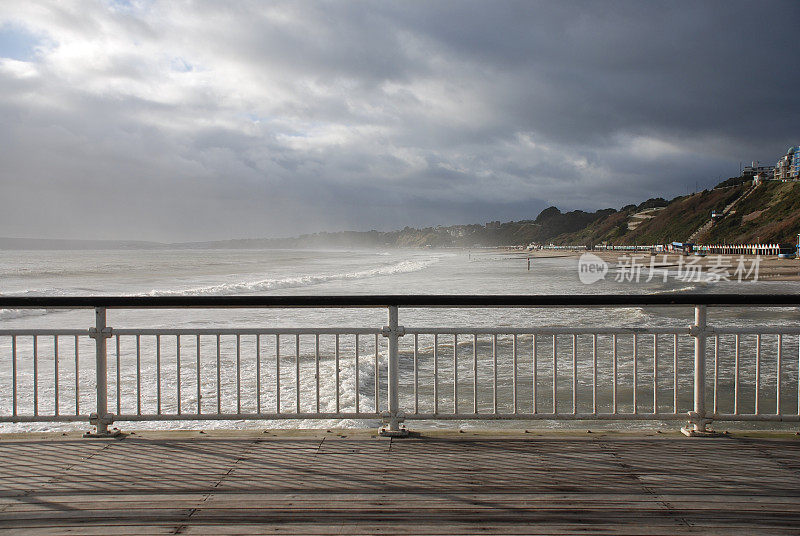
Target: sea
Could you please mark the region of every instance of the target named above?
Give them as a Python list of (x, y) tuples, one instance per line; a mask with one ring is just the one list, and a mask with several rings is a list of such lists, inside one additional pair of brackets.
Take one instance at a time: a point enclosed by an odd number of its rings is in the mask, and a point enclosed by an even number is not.
[[(770, 281), (691, 281), (679, 272), (624, 274), (625, 258), (611, 264), (604, 278), (587, 284), (580, 279), (578, 257), (535, 258), (495, 249), (265, 250), (181, 249), (22, 251), (0, 251), (0, 294), (6, 296), (187, 296), (411, 294), (551, 294), (796, 293), (798, 283)], [(405, 412), (433, 412), (433, 368), (438, 373), (438, 405), (487, 413), (497, 404), (501, 411), (516, 404), (519, 412), (551, 411), (554, 368), (560, 409), (571, 405), (573, 341), (580, 395), (575, 398), (579, 413), (633, 405), (632, 381), (636, 380), (641, 411), (652, 411), (654, 394), (661, 411), (691, 409), (693, 339), (620, 336), (601, 336), (594, 351), (591, 336), (560, 336), (554, 345), (552, 337), (502, 336), (495, 342), (490, 336), (421, 335), (401, 338), (401, 404)], [(127, 413), (175, 412), (179, 399), (184, 412), (221, 410), (234, 413), (275, 411), (279, 391), (282, 411), (295, 412), (299, 385), (301, 411), (316, 410), (316, 381), (320, 381), (320, 410), (375, 408), (375, 340), (369, 336), (320, 336), (320, 373), (316, 375), (315, 336), (283, 337), (222, 336), (219, 362), (213, 337), (204, 336), (198, 353), (197, 337), (140, 337), (123, 337), (109, 341), (109, 411)], [(76, 343), (71, 337), (39, 337), (34, 371), (32, 337), (0, 338), (0, 415), (12, 414), (12, 357), (16, 352), (17, 412), (54, 413), (55, 354), (59, 354), (59, 412), (75, 412), (76, 389), (80, 414), (92, 411), (94, 382), (90, 366), (73, 364), (76, 351), (83, 362), (93, 359), (93, 341), (85, 337)], [(695, 313), (691, 307), (454, 309), (400, 309), (399, 322), (406, 327), (481, 328), (689, 326)], [(157, 310), (109, 309), (107, 324), (115, 328), (163, 329), (381, 327), (387, 322), (385, 309), (189, 309)], [(762, 411), (777, 399), (777, 339), (755, 340), (742, 337), (742, 372), (748, 379), (758, 374)], [(16, 310), (0, 310), (0, 330), (90, 328), (95, 320), (92, 310)], [(303, 420), (281, 419), (272, 421), (216, 420), (124, 423), (125, 428), (375, 427), (376, 420)], [(758, 309), (737, 307), (710, 309), (709, 325), (798, 325), (798, 308)], [(781, 397), (784, 405), (798, 403), (798, 340), (787, 336), (781, 343)], [(723, 339), (717, 354), (720, 410), (733, 403), (733, 339)], [(0, 432), (83, 429), (87, 423), (4, 423)], [(465, 420), (418, 423), (422, 426), (474, 428), (520, 427), (520, 423)], [(385, 411), (385, 341), (378, 341), (378, 408)], [(742, 410), (755, 392), (754, 382), (740, 379)], [(571, 422), (539, 421), (522, 426), (553, 427), (588, 426)], [(674, 423), (608, 424), (617, 427), (674, 426)], [(497, 354), (498, 388), (494, 387), (493, 343)], [(480, 378), (476, 395), (472, 375), (476, 367)], [(592, 393), (592, 374), (597, 369), (598, 387)], [(619, 376), (620, 387), (612, 393), (613, 375)], [(756, 372), (755, 345), (762, 344)], [(677, 381), (679, 396), (673, 397), (671, 382)], [(617, 365), (612, 364), (614, 345), (617, 349)], [(420, 385), (414, 395), (414, 372)], [(655, 373), (660, 387), (651, 388)], [(300, 381), (295, 373), (299, 355)]]

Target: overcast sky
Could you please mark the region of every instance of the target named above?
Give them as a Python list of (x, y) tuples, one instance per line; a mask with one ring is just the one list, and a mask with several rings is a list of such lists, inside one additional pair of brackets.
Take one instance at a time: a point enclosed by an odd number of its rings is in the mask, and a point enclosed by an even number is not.
[(8, 1), (0, 3), (0, 237), (190, 240), (282, 236), (322, 230), (369, 229), (531, 219), (551, 203), (563, 209), (619, 207), (655, 196), (671, 197), (707, 187), (738, 172), (740, 161), (761, 160), (773, 165), (789, 145), (800, 144), (800, 1), (647, 2), (358, 1), (316, 2), (288, 1)]

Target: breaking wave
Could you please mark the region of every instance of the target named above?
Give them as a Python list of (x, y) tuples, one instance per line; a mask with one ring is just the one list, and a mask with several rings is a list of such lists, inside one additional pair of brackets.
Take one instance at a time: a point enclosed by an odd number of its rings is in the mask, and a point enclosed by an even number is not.
[[(439, 256), (418, 260), (408, 260), (364, 270), (327, 274), (316, 274), (274, 279), (263, 279), (210, 285), (184, 289), (177, 288), (165, 289), (155, 289), (148, 292), (128, 293), (121, 294), (127, 296), (170, 296), (181, 295), (185, 296), (206, 295), (230, 295), (269, 291), (279, 289), (307, 287), (332, 281), (354, 280), (420, 271), (440, 261)], [(94, 295), (98, 292), (88, 288), (72, 289), (63, 289), (50, 288), (4, 293), (5, 296), (45, 296)], [(42, 315), (57, 311), (53, 309), (0, 309), (0, 321)]]
[(180, 290), (154, 290), (145, 294), (150, 296), (173, 295), (183, 295), (187, 296), (200, 295), (227, 295), (267, 291), (278, 289), (306, 287), (332, 281), (351, 280), (393, 275), (419, 271), (439, 262), (440, 258), (433, 257), (423, 260), (408, 260), (389, 265), (358, 271), (328, 274), (309, 275), (276, 279), (265, 279), (212, 285)]

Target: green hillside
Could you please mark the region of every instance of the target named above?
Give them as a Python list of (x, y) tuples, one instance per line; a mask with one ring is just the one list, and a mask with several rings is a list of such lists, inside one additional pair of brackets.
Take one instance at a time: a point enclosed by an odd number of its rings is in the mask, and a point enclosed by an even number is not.
[(726, 207), (739, 200), (723, 218), (692, 240), (698, 243), (740, 243), (763, 242), (794, 243), (800, 230), (800, 183), (768, 181), (755, 188), (748, 182), (729, 180), (714, 189), (676, 198), (651, 218), (643, 221), (635, 230), (629, 230), (627, 226), (639, 209), (624, 208), (597, 220), (576, 232), (559, 234), (551, 239), (553, 243), (566, 245), (599, 244), (605, 243), (622, 245), (657, 244), (675, 241), (688, 241), (693, 233), (709, 221), (712, 211), (722, 212)]
[(735, 213), (730, 214), (697, 239), (699, 243), (745, 243), (762, 242), (795, 243), (800, 232), (800, 182), (788, 182), (768, 181), (758, 187), (740, 204), (735, 207)]
[(577, 233), (563, 234), (553, 238), (553, 242), (559, 244), (599, 244), (603, 243), (631, 245), (664, 243), (674, 241), (686, 241), (693, 232), (709, 219), (712, 210), (722, 211), (724, 207), (740, 196), (749, 189), (749, 185), (741, 185), (735, 187), (719, 188), (673, 199), (661, 210), (655, 213), (654, 217), (646, 220), (634, 230), (629, 230), (628, 225), (632, 220), (632, 216), (647, 207), (644, 203), (638, 207), (632, 208), (627, 207), (591, 224)]

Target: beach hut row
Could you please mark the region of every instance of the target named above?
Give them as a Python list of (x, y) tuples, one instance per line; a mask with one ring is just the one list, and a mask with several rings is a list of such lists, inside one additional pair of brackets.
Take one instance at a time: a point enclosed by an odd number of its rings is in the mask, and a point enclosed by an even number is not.
[(794, 244), (770, 243), (730, 244), (698, 245), (698, 244), (674, 242), (669, 244), (643, 245), (596, 245), (592, 246), (580, 245), (545, 245), (533, 247), (533, 245), (527, 249), (566, 250), (578, 251), (585, 250), (649, 252), (665, 252), (689, 254), (693, 253), (734, 255), (760, 255), (764, 256), (796, 254), (798, 247)]
[(775, 255), (795, 253), (797, 247), (793, 244), (767, 243), (765, 244), (759, 243), (757, 244), (736, 244), (696, 245), (695, 250), (703, 253), (712, 254), (741, 255)]

